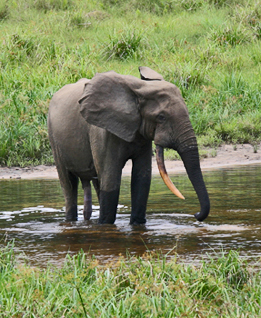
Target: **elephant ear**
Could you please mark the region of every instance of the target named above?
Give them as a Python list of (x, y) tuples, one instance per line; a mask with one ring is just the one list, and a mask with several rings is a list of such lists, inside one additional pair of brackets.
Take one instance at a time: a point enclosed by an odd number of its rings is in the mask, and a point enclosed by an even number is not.
[(156, 80), (161, 81), (165, 79), (160, 74), (153, 70), (148, 67), (139, 67), (139, 69), (140, 75), (142, 80), (153, 81), (158, 81)]
[(131, 83), (134, 78), (131, 76), (123, 76), (111, 71), (106, 73), (97, 73), (86, 85), (82, 96), (79, 101), (81, 114), (87, 122), (91, 124), (107, 130), (113, 134), (126, 141), (129, 142), (133, 141), (136, 133), (140, 126), (141, 118), (138, 109), (138, 99), (131, 87)]

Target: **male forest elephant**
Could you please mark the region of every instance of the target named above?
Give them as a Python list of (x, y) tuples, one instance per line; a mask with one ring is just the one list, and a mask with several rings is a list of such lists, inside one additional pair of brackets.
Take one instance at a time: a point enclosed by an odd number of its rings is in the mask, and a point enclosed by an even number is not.
[(173, 193), (182, 198), (182, 194), (177, 190), (169, 178), (165, 169), (163, 154), (163, 148), (170, 148), (175, 150), (180, 154), (189, 177), (197, 194), (201, 207), (201, 211), (195, 214), (196, 220), (202, 221), (208, 216), (210, 208), (209, 197), (203, 179), (200, 167), (198, 150), (196, 138), (190, 121), (187, 108), (179, 90), (176, 86), (164, 80), (161, 75), (147, 67), (140, 67), (141, 80), (132, 76), (120, 75), (112, 71), (104, 73), (98, 73), (91, 80), (81, 79), (76, 83), (67, 85), (60, 89), (51, 99), (48, 117), (48, 123), (49, 137), (61, 185), (63, 190), (66, 203), (66, 220), (77, 220), (77, 194), (78, 182), (80, 178), (84, 192), (84, 216), (86, 220), (90, 219), (92, 211), (91, 180), (97, 193), (100, 206), (99, 223), (114, 223), (116, 217), (122, 170), (127, 160), (132, 159), (131, 196), (132, 206), (130, 224), (141, 224), (146, 222), (145, 215), (151, 180), (152, 139), (156, 146), (156, 156), (161, 176)]

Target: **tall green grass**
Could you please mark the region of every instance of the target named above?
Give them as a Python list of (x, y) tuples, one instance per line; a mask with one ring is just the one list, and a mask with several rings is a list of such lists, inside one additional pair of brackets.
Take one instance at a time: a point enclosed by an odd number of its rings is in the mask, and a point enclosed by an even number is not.
[(0, 252), (0, 311), (1, 317), (118, 317), (259, 317), (261, 301), (260, 296), (261, 289), (260, 260), (257, 260), (255, 268), (240, 257), (238, 251), (222, 252), (202, 261), (196, 266), (179, 262), (177, 255), (167, 261), (167, 255), (153, 254), (149, 253), (141, 257), (122, 257), (106, 265), (102, 265), (94, 258), (87, 258), (83, 251), (72, 257), (68, 256), (63, 264), (59, 268), (48, 265), (44, 268), (33, 267), (28, 264), (21, 265), (14, 255), (13, 246), (8, 245)]
[(76, 0), (16, 0), (8, 1), (0, 0), (0, 165), (26, 165), (53, 162), (47, 134), (46, 121), (49, 102), (54, 92), (64, 85), (84, 77), (90, 78), (97, 72), (113, 70), (119, 73), (138, 76), (138, 66), (143, 65), (149, 66), (163, 75), (165, 79), (177, 85), (181, 90), (189, 109), (193, 126), (202, 146), (216, 146), (223, 142), (235, 143), (248, 142), (255, 144), (261, 141), (260, 126), (261, 109), (260, 105), (261, 77), (260, 67), (261, 31), (261, 2), (256, 0), (243, 1), (221, 0), (186, 0), (182, 1), (156, 0), (145, 1), (105, 0), (80, 1)]

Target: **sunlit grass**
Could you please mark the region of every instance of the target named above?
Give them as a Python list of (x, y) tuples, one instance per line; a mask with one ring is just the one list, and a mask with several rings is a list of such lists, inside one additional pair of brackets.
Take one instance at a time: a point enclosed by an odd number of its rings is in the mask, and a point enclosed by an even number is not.
[(113, 70), (119, 73), (138, 76), (138, 66), (143, 65), (149, 66), (163, 75), (165, 79), (177, 85), (180, 89), (187, 103), (195, 132), (201, 139), (203, 146), (215, 146), (223, 142), (246, 142), (255, 143), (260, 141), (260, 96), (261, 86), (260, 31), (261, 1), (196, 0), (176, 1), (160, 0), (144, 1), (130, 1), (108, 0), (97, 1), (59, 0), (47, 0), (35, 1), (16, 0), (0, 2), (0, 165), (23, 165), (53, 162), (47, 135), (46, 120), (49, 102), (53, 93), (66, 84), (84, 77), (91, 78), (97, 72)]

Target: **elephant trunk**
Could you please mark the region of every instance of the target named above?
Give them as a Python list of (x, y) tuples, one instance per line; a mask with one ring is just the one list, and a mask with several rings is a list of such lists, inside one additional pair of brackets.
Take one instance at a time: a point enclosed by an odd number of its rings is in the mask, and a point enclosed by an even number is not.
[(191, 182), (197, 194), (200, 203), (201, 209), (201, 211), (195, 214), (195, 216), (198, 221), (202, 221), (207, 218), (208, 215), (210, 210), (210, 203), (208, 193), (206, 189), (202, 174), (200, 167), (199, 156), (197, 147), (194, 147), (190, 149), (191, 150), (181, 152), (179, 153), (183, 162), (188, 175)]
[[(205, 185), (200, 167), (198, 149), (195, 147), (187, 151), (179, 152), (190, 180), (197, 194), (201, 207), (201, 211), (195, 214), (195, 216), (198, 221), (202, 221), (207, 218), (210, 210), (210, 203), (207, 191)], [(184, 199), (183, 195), (179, 191), (174, 185), (170, 179), (165, 168), (163, 150), (162, 146), (156, 145), (156, 158), (160, 174), (163, 180), (170, 190), (181, 199)]]

